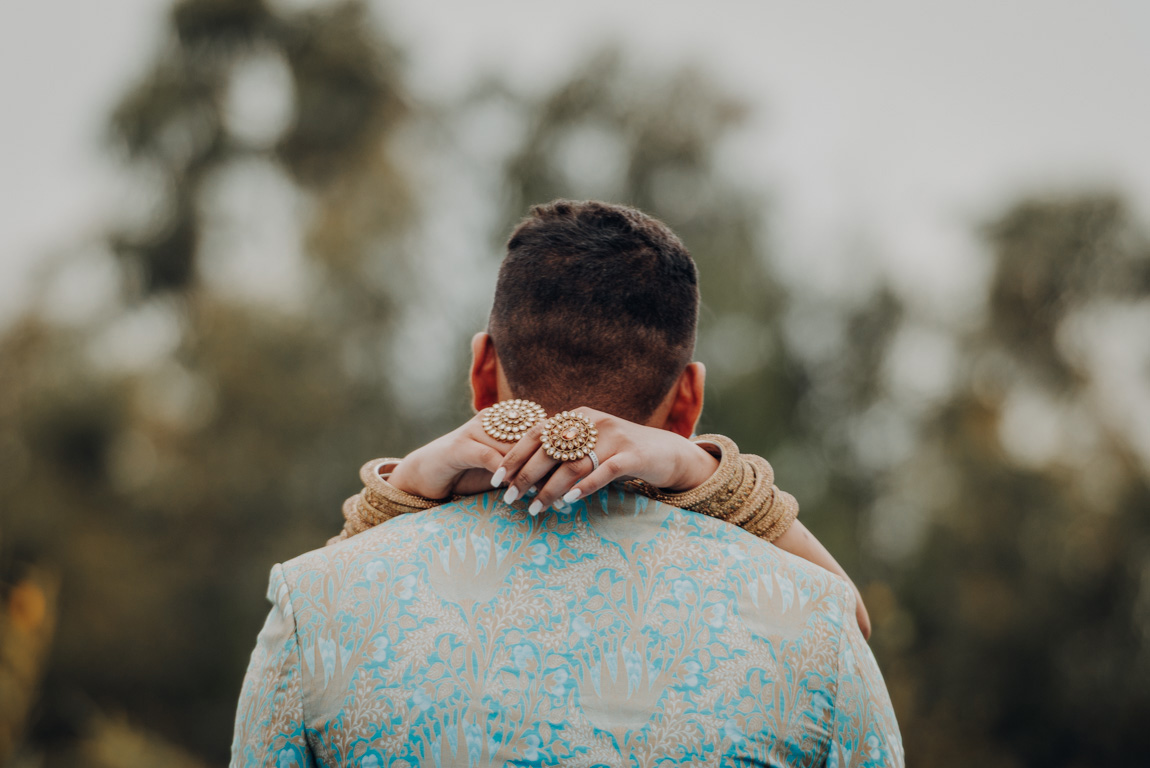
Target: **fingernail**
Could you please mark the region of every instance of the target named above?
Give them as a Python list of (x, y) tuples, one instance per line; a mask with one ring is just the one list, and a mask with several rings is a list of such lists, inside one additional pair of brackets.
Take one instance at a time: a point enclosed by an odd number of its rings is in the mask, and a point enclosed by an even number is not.
[(567, 510), (567, 505), (562, 499), (558, 499), (552, 504), (552, 508), (558, 511), (563, 511)]
[(533, 494), (537, 492), (537, 488), (535, 485), (531, 485), (527, 492), (529, 494)]
[(577, 488), (573, 488), (564, 495), (562, 500), (566, 503), (572, 503), (581, 497), (581, 490)]
[(519, 496), (519, 491), (517, 486), (512, 485), (508, 489), (504, 496), (504, 502), (507, 504), (512, 504)]
[(492, 487), (497, 487), (501, 485), (506, 475), (506, 467), (500, 467), (494, 474), (491, 481)]
[(537, 516), (540, 512), (543, 506), (541, 502), (535, 499), (529, 506), (528, 510), (529, 514), (533, 516)]

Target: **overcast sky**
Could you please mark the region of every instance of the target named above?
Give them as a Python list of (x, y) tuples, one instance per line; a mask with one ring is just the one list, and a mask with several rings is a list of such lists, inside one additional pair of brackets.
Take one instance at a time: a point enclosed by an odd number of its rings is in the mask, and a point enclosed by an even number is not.
[[(716, 75), (754, 107), (754, 117), (732, 157), (741, 172), (775, 192), (775, 228), (789, 269), (833, 291), (849, 272), (852, 242), (869, 241), (906, 290), (946, 314), (947, 297), (971, 290), (979, 276), (969, 226), (1019, 193), (1085, 187), (1114, 187), (1129, 194), (1145, 221), (1150, 214), (1150, 3), (1140, 1), (984, 0), (927, 3), (899, 0), (856, 2), (639, 2), (592, 0), (563, 4), (503, 0), (378, 3), (408, 55), (417, 87), (442, 97), (459, 93), (480, 71), (501, 71), (527, 87), (541, 87), (563, 73), (584, 53), (605, 41), (618, 40), (649, 68), (693, 61)], [(109, 107), (155, 52), (166, 3), (155, 0), (82, 0), (66, 4), (39, 0), (8, 0), (0, 5), (0, 89), (8, 106), (0, 137), (0, 320), (8, 318), (25, 293), (30, 266), (53, 249), (78, 242), (104, 219), (114, 172), (101, 157), (100, 134)]]

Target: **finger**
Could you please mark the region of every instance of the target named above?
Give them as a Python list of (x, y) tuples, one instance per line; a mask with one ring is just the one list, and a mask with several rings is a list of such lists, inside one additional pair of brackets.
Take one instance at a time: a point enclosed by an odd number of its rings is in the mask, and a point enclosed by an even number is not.
[(523, 497), (530, 487), (542, 485), (541, 481), (559, 462), (552, 458), (541, 449), (535, 452), (521, 469), (512, 477), (508, 479), (508, 490), (504, 497), (505, 503), (511, 503), (518, 499)]
[(553, 507), (561, 512), (567, 505), (562, 501), (563, 496), (582, 478), (592, 470), (592, 463), (589, 457), (575, 461), (564, 462), (553, 472), (535, 498), (540, 510)]
[[(543, 429), (542, 422), (534, 425), (515, 443), (510, 448), (505, 454), (500, 467), (505, 473), (501, 476), (496, 469), (495, 475), (501, 481), (505, 479), (509, 482), (518, 474), (526, 463), (538, 452), (541, 445), (540, 439)], [(495, 483), (493, 478), (493, 486), (500, 483)], [(520, 491), (526, 490), (526, 485)]]
[(481, 468), (493, 473), (498, 470), (504, 458), (501, 452), (494, 447), (485, 443), (474, 440), (463, 440), (458, 444), (456, 449), (459, 460), (468, 468)]
[(492, 473), (485, 469), (472, 469), (463, 471), (449, 491), (453, 495), (471, 495), (480, 494), (491, 490), (491, 483)]
[(460, 433), (460, 440), (467, 440), (487, 446), (498, 452), (498, 459), (493, 467), (489, 463), (482, 464), (483, 468), (488, 470), (491, 474), (488, 478), (490, 482), (488, 487), (497, 487), (501, 485), (507, 471), (500, 472), (500, 465), (506, 452), (511, 448), (512, 444), (498, 440), (487, 433), (483, 426), (482, 419), (484, 411), (480, 411), (468, 422), (464, 426)]
[(562, 496), (562, 501), (567, 504), (588, 496), (605, 487), (615, 480), (627, 476), (632, 475), (638, 466), (638, 457), (631, 453), (621, 453), (612, 455), (601, 462), (599, 467), (586, 476)]
[(462, 435), (496, 449), (502, 455), (506, 454), (514, 444), (498, 440), (493, 437), (484, 430), (482, 423), (482, 410), (478, 414), (465, 424), (462, 430)]

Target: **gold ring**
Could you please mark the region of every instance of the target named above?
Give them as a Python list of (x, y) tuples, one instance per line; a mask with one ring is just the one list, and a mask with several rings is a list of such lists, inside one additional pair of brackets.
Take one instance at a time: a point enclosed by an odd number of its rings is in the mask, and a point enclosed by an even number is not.
[(541, 443), (547, 455), (554, 459), (562, 461), (571, 461), (580, 459), (588, 455), (596, 443), (598, 433), (593, 423), (586, 417), (580, 413), (565, 411), (546, 420), (541, 438)]
[(546, 411), (533, 401), (521, 399), (503, 400), (486, 409), (482, 418), (483, 430), (491, 437), (502, 442), (515, 442), (535, 424), (547, 418)]

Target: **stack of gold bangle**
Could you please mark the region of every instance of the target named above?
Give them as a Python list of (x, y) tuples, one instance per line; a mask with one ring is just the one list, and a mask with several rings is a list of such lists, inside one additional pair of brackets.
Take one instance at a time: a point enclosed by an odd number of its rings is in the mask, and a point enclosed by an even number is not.
[(424, 510), (445, 503), (450, 499), (430, 499), (407, 493), (392, 485), (386, 479), (391, 473), (380, 474), (380, 468), (400, 463), (398, 458), (381, 458), (368, 461), (360, 468), (360, 477), (365, 486), (360, 493), (345, 500), (342, 508), (345, 524), (340, 534), (328, 540), (329, 546), (377, 525), (400, 514)]
[[(696, 444), (710, 444), (719, 447), (719, 468), (701, 485), (680, 493), (666, 492), (641, 480), (627, 481), (625, 485), (632, 491), (656, 500), (713, 517), (738, 526), (764, 540), (773, 541), (789, 528), (797, 516), (799, 508), (796, 498), (773, 485), (773, 469), (764, 458), (749, 454), (740, 454), (734, 441), (720, 435), (704, 435), (695, 439)], [(429, 499), (404, 492), (387, 482), (388, 473), (381, 474), (379, 468), (397, 464), (401, 460), (394, 458), (382, 458), (366, 462), (359, 471), (365, 489), (343, 502), (343, 514), (346, 521), (342, 532), (327, 542), (333, 544), (377, 525), (400, 514), (424, 510), (445, 503), (451, 499)]]
[(709, 434), (694, 439), (697, 444), (713, 444), (720, 449), (720, 466), (707, 481), (693, 489), (679, 493), (666, 492), (640, 480), (628, 481), (627, 486), (641, 495), (732, 523), (767, 541), (772, 541), (787, 531), (797, 516), (799, 508), (796, 498), (773, 485), (774, 476), (772, 467), (764, 458), (751, 454), (740, 454), (734, 442), (725, 436)]

